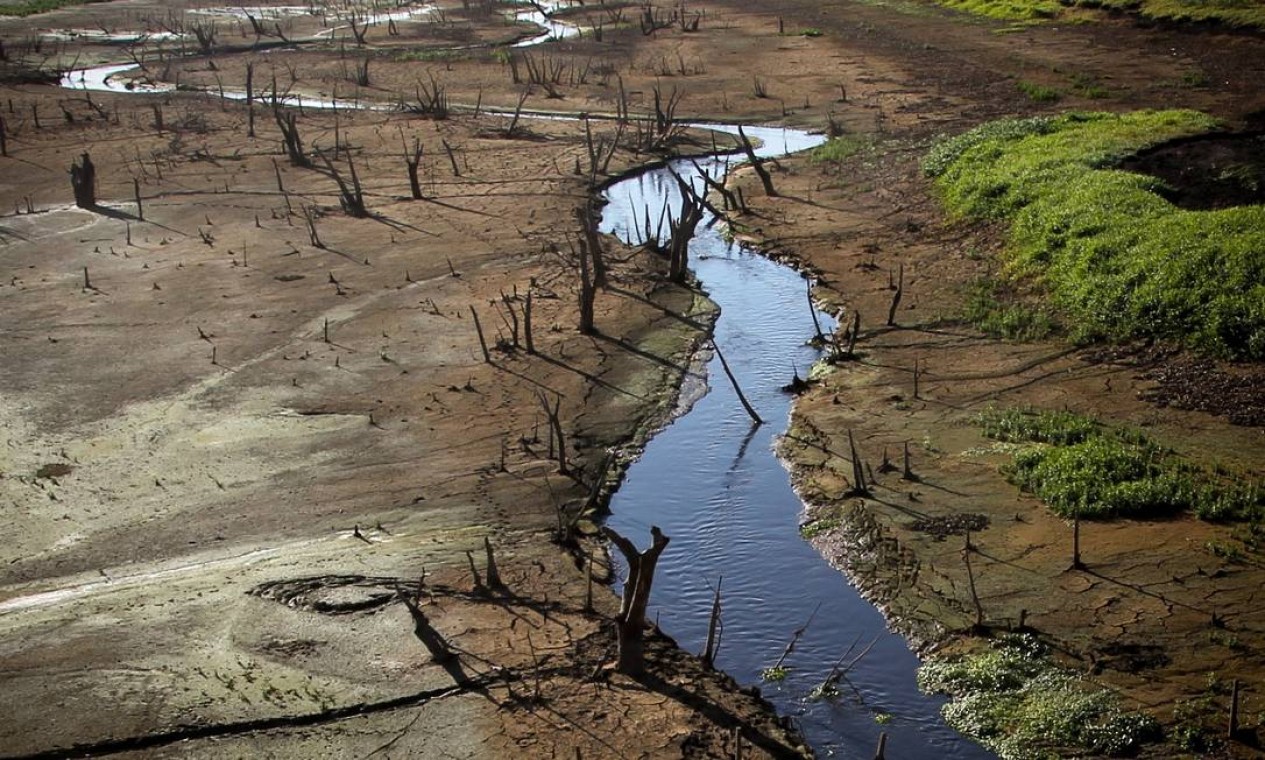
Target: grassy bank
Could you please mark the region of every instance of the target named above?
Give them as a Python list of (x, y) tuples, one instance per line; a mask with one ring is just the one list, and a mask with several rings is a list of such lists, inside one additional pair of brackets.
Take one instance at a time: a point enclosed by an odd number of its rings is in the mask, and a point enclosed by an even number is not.
[(1159, 339), (1179, 342), (1220, 357), (1265, 360), (1265, 206), (1246, 206), (1207, 211), (1181, 210), (1162, 197), (1160, 183), (1154, 178), (1112, 169), (1119, 160), (1148, 146), (1215, 128), (1212, 118), (1193, 111), (1145, 111), (1126, 114), (1084, 113), (993, 122), (937, 144), (922, 164), (951, 213), (968, 218), (1009, 223), (1008, 272), (1041, 282), (1067, 320), (1072, 337), (1079, 340)]
[(1260, 29), (1265, 27), (1265, 7), (1252, 0), (937, 0), (941, 5), (977, 15), (1003, 20), (1030, 21), (1063, 17), (1083, 9), (1099, 9), (1114, 12), (1133, 13), (1141, 18), (1155, 21), (1217, 23), (1229, 26)]

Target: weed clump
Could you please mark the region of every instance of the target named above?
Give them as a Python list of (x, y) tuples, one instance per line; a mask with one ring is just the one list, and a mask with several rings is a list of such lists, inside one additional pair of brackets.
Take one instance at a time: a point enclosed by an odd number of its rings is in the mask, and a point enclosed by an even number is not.
[(934, 178), (946, 206), (957, 216), (1010, 222), (1010, 244), (1006, 256), (1010, 275), (1031, 277), (1047, 289), (1060, 312), (1067, 315), (1072, 338), (1083, 341), (1157, 339), (1179, 342), (1218, 357), (1265, 360), (1265, 206), (1257, 205), (1202, 211), (1178, 209), (1158, 193), (1162, 186), (1157, 179), (1110, 168), (1140, 149), (1182, 136), (1206, 132), (1217, 125), (1211, 117), (1194, 111), (1146, 111), (1126, 114), (1073, 113), (1054, 118), (1006, 120), (985, 125), (935, 146), (923, 162), (924, 173)]
[(997, 640), (989, 651), (928, 661), (918, 671), (918, 685), (923, 691), (947, 694), (954, 699), (941, 710), (948, 725), (978, 740), (1006, 760), (1062, 757), (1070, 752), (1117, 756), (1133, 753), (1142, 745), (1161, 739), (1159, 725), (1151, 716), (1122, 708), (1115, 693), (1099, 688), (1055, 664), (1042, 644), (1029, 635), (1016, 635)]
[(1012, 462), (1002, 469), (1010, 481), (1041, 498), (1054, 513), (1067, 519), (1153, 518), (1189, 511), (1207, 521), (1259, 520), (1265, 516), (1265, 499), (1258, 486), (1242, 483), (1224, 474), (1195, 465), (1132, 430), (1107, 428), (1087, 417), (1066, 412), (1011, 410), (988, 410), (978, 418), (985, 435), (996, 440), (1030, 445), (1015, 450)]
[(1015, 298), (1005, 283), (993, 278), (983, 278), (971, 285), (963, 315), (965, 320), (989, 336), (1018, 341), (1038, 341), (1049, 337), (1057, 331), (1056, 322), (1048, 310), (1030, 305)]
[(835, 164), (840, 163), (870, 147), (870, 140), (863, 136), (844, 134), (830, 139), (809, 152), (809, 161), (814, 164)]

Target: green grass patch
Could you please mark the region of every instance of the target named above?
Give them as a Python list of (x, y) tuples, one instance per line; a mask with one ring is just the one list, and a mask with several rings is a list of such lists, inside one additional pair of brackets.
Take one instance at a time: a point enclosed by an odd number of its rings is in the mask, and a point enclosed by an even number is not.
[(19, 17), (24, 17), (41, 13), (50, 12), (64, 7), (87, 4), (97, 2), (102, 2), (106, 0), (19, 0), (15, 2), (0, 1), (0, 16)]
[(1016, 21), (1036, 21), (1056, 18), (1063, 10), (1061, 4), (1055, 0), (939, 0), (940, 5), (975, 15), (1001, 20)]
[(1006, 760), (1027, 760), (1084, 754), (1119, 756), (1134, 753), (1141, 746), (1161, 739), (1159, 725), (1151, 716), (1124, 709), (1113, 692), (1096, 686), (1052, 662), (1044, 646), (1030, 636), (1008, 636), (994, 643), (990, 650), (975, 654), (931, 660), (918, 669), (918, 684), (923, 691), (949, 694), (953, 700), (941, 710), (948, 725), (972, 737)]
[(1050, 337), (1057, 329), (1055, 321), (1047, 310), (1021, 301), (1004, 283), (992, 278), (982, 278), (970, 286), (963, 316), (970, 323), (989, 336), (1018, 341), (1036, 341)]
[(837, 517), (828, 517), (815, 520), (800, 526), (800, 533), (803, 538), (810, 539), (822, 534), (838, 528), (842, 523), (842, 518)]
[(1050, 103), (1058, 101), (1061, 97), (1061, 93), (1057, 89), (1024, 80), (1020, 80), (1016, 85), (1018, 90), (1029, 98), (1031, 101), (1039, 103)]
[(830, 139), (809, 152), (809, 161), (814, 164), (838, 164), (870, 147), (872, 143), (870, 138), (857, 135), (845, 134)]
[(959, 217), (1010, 222), (1008, 273), (1032, 277), (1048, 290), (1075, 340), (1158, 339), (1178, 342), (1214, 355), (1234, 359), (1265, 359), (1265, 205), (1198, 211), (1178, 209), (1159, 194), (1159, 179), (1112, 169), (1122, 158), (1163, 141), (1212, 130), (1217, 124), (1210, 116), (1192, 111), (1143, 111), (1124, 114), (1080, 113), (993, 122), (936, 144), (924, 159), (924, 172), (932, 177), (948, 210)]
[(1147, 439), (1140, 431), (1104, 427), (1091, 418), (1065, 412), (1012, 410), (986, 410), (978, 419), (986, 436), (1003, 442), (1032, 444), (1014, 451), (1012, 462), (1002, 469), (1011, 482), (1040, 497), (1054, 513), (1064, 518), (1107, 519), (1118, 517), (1145, 518), (1163, 517), (1188, 510), (1206, 521), (1260, 520), (1265, 517), (1265, 496), (1257, 484), (1249, 484), (1220, 467), (1209, 469), (1198, 466)]
[(935, 0), (941, 5), (978, 16), (1010, 21), (1037, 22), (1052, 19), (1083, 19), (1097, 10), (1135, 14), (1141, 18), (1181, 23), (1215, 23), (1238, 27), (1265, 29), (1265, 6), (1256, 0)]

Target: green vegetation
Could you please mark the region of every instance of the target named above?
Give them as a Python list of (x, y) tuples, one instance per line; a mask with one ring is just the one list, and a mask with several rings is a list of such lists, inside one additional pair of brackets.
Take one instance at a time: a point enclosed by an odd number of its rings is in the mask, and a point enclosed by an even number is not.
[(1032, 22), (1057, 18), (1084, 18), (1087, 13), (1098, 9), (1116, 12), (1135, 13), (1142, 18), (1178, 22), (1210, 22), (1243, 27), (1265, 28), (1265, 7), (1254, 0), (936, 0), (942, 5), (976, 15), (1003, 20)]
[(941, 5), (972, 14), (1001, 20), (1022, 21), (1036, 21), (1054, 18), (1064, 11), (1064, 7), (1056, 0), (938, 0)]
[(801, 30), (800, 32), (800, 36), (809, 37), (819, 37), (823, 36), (823, 32), (821, 29), (814, 27), (809, 27)]
[(771, 666), (761, 670), (761, 679), (767, 682), (780, 682), (786, 679), (789, 674), (789, 669), (784, 666)]
[(1024, 80), (1017, 82), (1017, 89), (1024, 94), (1031, 100), (1038, 103), (1049, 103), (1058, 101), (1061, 97), (1061, 93), (1056, 89)]
[(842, 519), (839, 516), (822, 518), (811, 521), (800, 526), (800, 533), (803, 538), (810, 539), (829, 531), (839, 527), (842, 523)]
[(96, 2), (102, 2), (106, 0), (18, 0), (14, 2), (0, 1), (0, 16), (23, 17), (52, 11), (69, 6), (86, 4)]
[(1156, 179), (1109, 168), (1128, 155), (1173, 138), (1205, 132), (1217, 126), (1212, 117), (1193, 111), (1147, 111), (1124, 114), (1080, 113), (993, 122), (937, 144), (924, 159), (924, 172), (935, 179), (944, 202), (952, 213), (969, 218), (1010, 221), (1009, 273), (1033, 278), (1047, 288), (1076, 340), (1164, 339), (1180, 342), (1218, 356), (1239, 359), (1265, 359), (1265, 206), (1246, 206), (1207, 211), (1177, 209), (1157, 192), (1161, 184)]
[(989, 651), (960, 657), (950, 657), (927, 662), (918, 671), (918, 683), (923, 691), (949, 694), (954, 699), (942, 709), (947, 724), (972, 737), (1007, 760), (1064, 757), (1069, 752), (1119, 756), (1135, 752), (1140, 745), (1160, 739), (1159, 724), (1149, 715), (1122, 709), (1114, 692), (1096, 687), (1052, 662), (1044, 646), (1033, 637), (1014, 635), (998, 640)]
[(840, 163), (870, 147), (871, 143), (870, 139), (859, 135), (844, 134), (830, 139), (812, 150), (809, 155), (810, 162), (814, 164), (835, 163)]
[(988, 335), (1009, 340), (1026, 341), (1042, 340), (1055, 332), (1056, 326), (1052, 316), (1045, 310), (1018, 301), (1002, 282), (991, 278), (982, 278), (971, 285), (964, 311), (964, 319)]
[(1003, 469), (1010, 481), (1041, 498), (1054, 513), (1064, 518), (1107, 519), (1115, 517), (1154, 518), (1189, 510), (1202, 519), (1213, 521), (1248, 520), (1257, 521), (1265, 517), (1265, 496), (1255, 484), (1245, 484), (1219, 468), (1204, 469), (1155, 444), (1135, 430), (1105, 428), (1090, 418), (1065, 412), (1010, 410), (987, 410), (979, 419), (986, 436), (1002, 441), (1033, 444), (1014, 451), (1013, 461)]

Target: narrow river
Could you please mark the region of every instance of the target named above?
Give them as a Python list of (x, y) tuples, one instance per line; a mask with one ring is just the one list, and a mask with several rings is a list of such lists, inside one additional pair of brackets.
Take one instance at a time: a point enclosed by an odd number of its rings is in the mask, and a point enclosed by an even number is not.
[[(651, 441), (613, 498), (608, 524), (644, 547), (653, 524), (673, 539), (660, 561), (650, 615), (687, 650), (703, 650), (713, 590), (722, 575), (724, 635), (716, 664), (744, 684), (758, 684), (782, 714), (794, 716), (818, 757), (872, 758), (880, 732), (887, 731), (889, 758), (991, 758), (992, 754), (948, 728), (938, 715), (942, 699), (919, 694), (913, 679), (918, 662), (902, 637), (888, 632), (883, 617), (798, 534), (803, 506), (773, 448), (788, 419), (792, 398), (780, 390), (796, 370), (803, 377), (820, 354), (806, 343), (815, 334), (802, 277), (795, 271), (726, 241), (717, 229), (701, 227), (690, 248), (691, 269), (722, 313), (714, 336), (745, 394), (767, 424), (754, 428), (714, 356), (708, 366), (710, 392)], [(636, 243), (647, 206), (656, 217), (666, 197), (675, 208), (680, 194), (666, 168), (622, 180), (607, 190), (601, 230)], [(806, 150), (822, 142), (820, 137), (791, 129), (747, 128), (749, 136), (762, 141), (765, 156)], [(858, 639), (857, 653), (877, 637), (874, 648), (852, 668), (835, 699), (814, 700), (809, 697), (847, 648)], [(775, 664), (791, 637), (811, 616), (812, 622), (786, 662), (790, 673), (779, 683), (762, 683), (761, 670)], [(702, 187), (692, 163), (678, 160), (672, 169)], [(700, 164), (715, 178), (724, 174), (728, 161), (716, 158)], [(823, 330), (834, 329), (833, 319), (820, 313)], [(737, 130), (727, 125), (700, 125), (731, 133)]]
[[(757, 684), (783, 715), (792, 715), (819, 757), (872, 758), (880, 732), (887, 732), (889, 758), (993, 758), (992, 754), (948, 728), (938, 716), (943, 699), (919, 694), (913, 679), (918, 662), (903, 638), (887, 631), (883, 617), (798, 534), (803, 507), (773, 449), (789, 417), (791, 397), (779, 390), (796, 371), (804, 377), (819, 353), (806, 344), (814, 330), (805, 295), (805, 281), (796, 271), (727, 242), (706, 218), (690, 247), (691, 270), (723, 312), (714, 334), (742, 388), (767, 424), (753, 428), (714, 356), (707, 367), (712, 387), (689, 411), (652, 439), (612, 500), (610, 525), (644, 546), (651, 525), (659, 525), (673, 540), (660, 563), (650, 613), (682, 647), (697, 652), (703, 648), (714, 584), (723, 576), (724, 633), (716, 665), (746, 685)], [(631, 243), (639, 241), (638, 221), (648, 207), (656, 217), (665, 200), (675, 209), (679, 198), (677, 186), (665, 168), (621, 179), (606, 190), (601, 229)], [(61, 85), (72, 89), (143, 93), (167, 88), (134, 88), (123, 75), (135, 66), (127, 64), (68, 71)], [(822, 137), (790, 129), (749, 127), (749, 136), (761, 142), (760, 155), (775, 156), (807, 149), (821, 143)], [(812, 700), (810, 694), (853, 641), (859, 652), (873, 641), (875, 646), (849, 671), (835, 699)], [(788, 677), (777, 683), (762, 683), (761, 671), (777, 661), (795, 629), (813, 619), (787, 661)], [(306, 107), (385, 108), (378, 105), (324, 97), (290, 98)], [(698, 162), (712, 177), (723, 177), (732, 159), (720, 156)], [(534, 45), (570, 33), (547, 17), (543, 34), (525, 41)], [(677, 161), (672, 169), (703, 189), (691, 161)], [(733, 134), (737, 128), (721, 124), (692, 125)], [(824, 330), (834, 329), (834, 319), (819, 313)], [(244, 93), (224, 92), (225, 98), (244, 100)]]

